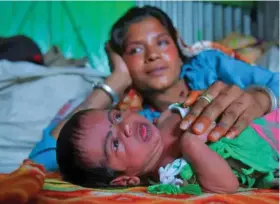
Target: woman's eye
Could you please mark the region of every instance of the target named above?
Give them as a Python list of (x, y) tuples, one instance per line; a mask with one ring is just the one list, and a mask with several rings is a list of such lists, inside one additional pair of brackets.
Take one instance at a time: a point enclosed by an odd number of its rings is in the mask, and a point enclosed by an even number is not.
[(129, 49), (128, 54), (131, 55), (141, 52), (141, 48), (131, 48), (133, 49)]
[(158, 43), (159, 46), (164, 46), (169, 44), (168, 40), (160, 40)]
[(119, 142), (118, 139), (114, 139), (113, 142), (113, 147), (114, 151), (117, 151), (119, 146)]

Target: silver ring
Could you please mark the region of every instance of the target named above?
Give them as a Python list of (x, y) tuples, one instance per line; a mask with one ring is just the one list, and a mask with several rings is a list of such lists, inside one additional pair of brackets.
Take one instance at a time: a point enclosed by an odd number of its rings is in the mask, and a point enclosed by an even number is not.
[(205, 100), (210, 104), (213, 100), (213, 96), (207, 93), (202, 95), (197, 99), (199, 100), (200, 99), (204, 99)]

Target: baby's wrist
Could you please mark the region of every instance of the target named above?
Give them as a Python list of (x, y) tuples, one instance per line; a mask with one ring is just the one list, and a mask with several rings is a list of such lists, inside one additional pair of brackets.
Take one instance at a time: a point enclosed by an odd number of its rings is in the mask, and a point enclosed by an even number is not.
[(197, 137), (197, 136), (193, 134), (188, 130), (189, 131), (185, 131), (181, 136), (180, 138), (181, 146), (183, 143), (184, 147), (186, 145), (190, 146), (188, 145), (194, 145), (194, 144), (198, 138)]

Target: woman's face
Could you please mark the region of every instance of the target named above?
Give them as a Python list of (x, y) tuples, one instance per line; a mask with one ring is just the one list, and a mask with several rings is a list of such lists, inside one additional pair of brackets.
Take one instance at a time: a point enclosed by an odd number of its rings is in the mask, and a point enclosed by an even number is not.
[(182, 61), (175, 43), (166, 29), (156, 18), (149, 17), (141, 21), (130, 25), (124, 41), (124, 51), (123, 58), (128, 67), (133, 80), (134, 85), (139, 89), (143, 91), (163, 91), (173, 85), (179, 78)]
[(125, 172), (125, 174), (131, 176), (144, 174), (150, 171), (154, 168), (158, 161), (163, 149), (162, 142), (159, 131), (153, 124), (138, 114), (129, 112), (123, 112), (114, 109), (110, 110), (92, 110), (80, 121), (83, 127), (82, 133), (84, 138), (77, 141), (82, 153), (81, 157), (83, 162), (88, 166), (101, 167), (105, 167), (113, 169), (113, 170)]

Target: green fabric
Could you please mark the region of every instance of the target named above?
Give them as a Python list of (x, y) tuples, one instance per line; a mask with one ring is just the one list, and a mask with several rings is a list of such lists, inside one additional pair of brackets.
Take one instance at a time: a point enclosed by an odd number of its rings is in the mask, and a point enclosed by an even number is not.
[(193, 171), (189, 164), (186, 164), (183, 168), (181, 172), (180, 171), (180, 175), (182, 179), (187, 181), (191, 179), (193, 175)]
[(178, 194), (188, 194), (197, 195), (201, 195), (202, 193), (200, 186), (197, 184), (189, 184), (185, 186), (181, 187), (178, 187), (174, 185), (168, 184), (156, 184), (158, 185), (153, 185), (148, 187), (148, 192), (152, 194), (169, 194), (167, 195), (173, 194), (177, 195)]
[(18, 2), (14, 1), (0, 1), (0, 8), (1, 13), (0, 24), (0, 36), (6, 37), (19, 34), (23, 34), (33, 39), (39, 46), (44, 54), (53, 45), (58, 45), (64, 55), (68, 57), (78, 58), (88, 56), (90, 64), (95, 68), (109, 74), (109, 68), (106, 54), (104, 50), (104, 44), (108, 39), (110, 29), (112, 25), (126, 10), (135, 5), (135, 1), (125, 1), (121, 2), (111, 1), (27, 1)]
[[(255, 187), (260, 188), (269, 188), (271, 183), (274, 178), (274, 172), (278, 167), (279, 154), (263, 139), (259, 136), (255, 130), (249, 125), (240, 135), (233, 139), (222, 138), (218, 141), (214, 143), (209, 143), (209, 148), (216, 152), (218, 154), (225, 159), (234, 159), (235, 161), (239, 161), (246, 167), (234, 168), (232, 165), (232, 170), (242, 184), (243, 184), (249, 188)], [(174, 185), (160, 184), (156, 184), (158, 185), (153, 185), (148, 188), (148, 191), (153, 194), (178, 194), (182, 193), (195, 194), (199, 194), (201, 190), (198, 184), (189, 184), (185, 186), (178, 187)], [(190, 165), (186, 164), (182, 169), (180, 173), (180, 178), (186, 181), (190, 180), (191, 178), (195, 177), (194, 173)], [(264, 118), (261, 118), (254, 120), (254, 124), (265, 126), (266, 122)], [(256, 179), (253, 174), (257, 172), (262, 174), (263, 176)]]
[[(252, 127), (248, 126), (239, 136), (234, 139), (223, 138), (217, 142), (209, 144), (209, 146), (212, 150), (216, 152), (225, 159), (232, 158), (241, 162), (249, 167), (247, 169), (242, 167), (241, 171), (234, 170), (234, 172), (241, 182), (243, 184), (245, 184), (249, 187), (253, 187), (256, 182), (255, 178), (251, 176), (255, 171), (261, 172), (265, 175), (262, 179), (260, 183), (258, 183), (256, 187), (264, 188), (269, 187), (269, 183), (274, 179), (273, 172), (278, 168), (278, 164), (279, 154), (263, 139), (262, 139)], [(262, 118), (254, 120), (255, 124), (265, 125), (265, 119)]]

